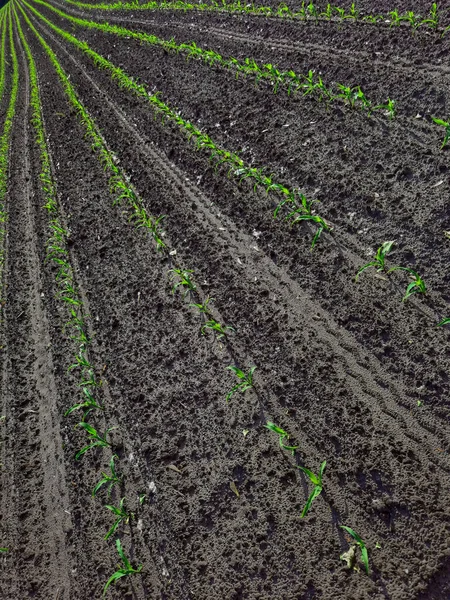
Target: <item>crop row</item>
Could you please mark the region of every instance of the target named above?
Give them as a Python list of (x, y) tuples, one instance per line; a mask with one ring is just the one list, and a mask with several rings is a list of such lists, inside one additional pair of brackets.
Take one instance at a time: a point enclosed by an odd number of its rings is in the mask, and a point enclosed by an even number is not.
[(193, 141), (197, 149), (202, 149), (209, 153), (210, 160), (214, 163), (216, 169), (222, 165), (227, 167), (227, 173), (229, 177), (235, 177), (240, 182), (246, 179), (252, 181), (254, 189), (261, 186), (267, 194), (276, 195), (277, 199), (274, 214), (275, 218), (281, 216), (281, 210), (285, 211), (284, 218), (291, 226), (297, 223), (306, 222), (315, 224), (316, 229), (310, 248), (314, 248), (323, 231), (331, 232), (332, 228), (325, 219), (314, 211), (314, 204), (319, 201), (309, 199), (297, 188), (292, 189), (275, 181), (273, 175), (266, 175), (268, 169), (264, 168), (249, 167), (236, 153), (220, 147), (210, 136), (203, 132), (190, 122), (183, 118), (181, 114), (160, 99), (160, 92), (151, 93), (145, 85), (137, 82), (120, 68), (91, 49), (87, 43), (79, 41), (76, 37), (57, 26), (31, 6), (26, 0), (21, 1), (27, 7), (38, 17), (67, 41), (74, 45), (89, 57), (98, 68), (108, 70), (116, 84), (139, 97), (144, 98), (156, 112), (162, 115), (163, 122), (170, 121), (179, 127), (189, 140)]
[[(94, 427), (85, 421), (93, 410), (104, 410), (96, 397), (100, 383), (96, 379), (94, 366), (89, 355), (90, 342), (85, 311), (71, 263), (67, 242), (69, 235), (59, 216), (60, 210), (57, 198), (56, 185), (53, 177), (44, 128), (36, 65), (20, 24), (20, 20), (14, 7), (14, 13), (17, 30), (28, 60), (30, 80), (30, 100), (32, 112), (31, 122), (35, 133), (35, 139), (40, 155), (40, 178), (41, 188), (45, 201), (44, 207), (48, 214), (49, 237), (46, 242), (46, 262), (53, 263), (57, 270), (55, 275), (59, 300), (63, 302), (67, 309), (68, 320), (65, 324), (64, 329), (76, 344), (77, 350), (68, 371), (77, 371), (79, 375), (79, 383), (81, 402), (77, 402), (66, 411), (66, 417), (77, 410), (82, 410), (83, 414), (82, 420), (77, 426), (85, 431), (88, 437), (88, 443), (77, 452), (75, 459), (79, 460), (88, 450), (98, 447), (110, 448), (110, 444), (107, 440), (107, 434), (114, 428), (108, 428), (104, 435), (100, 435)], [(142, 565), (134, 570), (125, 555), (119, 539), (116, 539), (116, 547), (123, 564), (108, 580), (104, 587), (104, 595), (111, 583), (124, 576), (141, 571)], [(116, 514), (116, 519), (106, 538), (114, 533), (122, 519), (118, 521), (116, 510), (124, 514), (123, 499), (119, 508), (105, 505)], [(68, 80), (62, 72), (58, 73), (66, 86), (66, 93), (73, 92), (72, 99), (76, 98)], [(93, 490), (94, 497), (103, 484), (104, 476)], [(56, 59), (42, 38), (40, 38), (50, 57)]]
[[(389, 98), (382, 104), (375, 104), (366, 96), (360, 86), (350, 86), (340, 83), (334, 83), (335, 88), (326, 86), (321, 76), (311, 69), (307, 74), (297, 74), (293, 69), (281, 70), (271, 63), (259, 64), (254, 58), (248, 57), (242, 60), (231, 57), (225, 57), (211, 49), (205, 49), (193, 42), (177, 44), (174, 39), (166, 40), (154, 35), (128, 29), (120, 26), (81, 19), (66, 13), (48, 3), (43, 0), (31, 0), (36, 4), (41, 5), (79, 26), (98, 30), (127, 39), (134, 39), (150, 45), (160, 47), (167, 51), (185, 55), (187, 60), (192, 59), (200, 60), (210, 66), (218, 66), (233, 71), (237, 79), (241, 73), (245, 77), (251, 76), (257, 85), (260, 81), (268, 82), (272, 87), (275, 94), (281, 88), (285, 89), (289, 95), (294, 94), (300, 91), (304, 96), (314, 97), (317, 101), (324, 102), (327, 106), (333, 102), (339, 101), (352, 108), (357, 107), (366, 112), (369, 117), (376, 111), (382, 111), (392, 119), (396, 116), (396, 101)], [(437, 117), (431, 116), (432, 121), (436, 124), (445, 128), (445, 134), (441, 149), (446, 146), (450, 138), (450, 122)]]
[(377, 24), (386, 24), (390, 27), (397, 27), (404, 24), (411, 26), (413, 33), (422, 26), (442, 33), (443, 37), (450, 29), (450, 25), (442, 25), (442, 14), (439, 10), (436, 2), (432, 4), (427, 15), (423, 16), (413, 11), (407, 11), (402, 14), (395, 9), (383, 14), (364, 15), (353, 2), (348, 10), (328, 3), (324, 11), (312, 2), (303, 1), (299, 11), (292, 9), (285, 3), (280, 3), (277, 8), (263, 5), (255, 5), (254, 2), (248, 3), (237, 0), (233, 2), (211, 0), (211, 2), (190, 3), (183, 0), (167, 1), (152, 1), (141, 4), (137, 2), (125, 2), (99, 3), (95, 4), (80, 2), (76, 0), (66, 0), (67, 3), (81, 8), (107, 11), (124, 10), (162, 10), (195, 11), (251, 15), (296, 20), (307, 22), (332, 21), (337, 23), (358, 22)]
[[(206, 315), (207, 320), (202, 327), (202, 333), (209, 329), (217, 333), (217, 339), (231, 335), (231, 328), (220, 324), (216, 320), (212, 319), (208, 307), (210, 299), (207, 298), (201, 302), (194, 302), (193, 304), (201, 313)], [(234, 373), (237, 378), (238, 382), (227, 395), (227, 400), (230, 400), (233, 394), (237, 392), (244, 392), (249, 389), (254, 387), (253, 376), (256, 367), (252, 367), (246, 372), (231, 364), (228, 368)], [(192, 271), (180, 268), (171, 270), (176, 280), (173, 287), (173, 292), (180, 288), (184, 290), (182, 295), (185, 297), (197, 289), (192, 277)], [(325, 467), (325, 463), (322, 463), (318, 476), (304, 467), (297, 466), (307, 475), (314, 486), (303, 511), (303, 516), (305, 516), (309, 510), (313, 501), (321, 492), (323, 487), (322, 478)], [(346, 526), (342, 526), (354, 537), (356, 545), (361, 549), (361, 554), (367, 570), (368, 568), (368, 561), (367, 548), (362, 539), (352, 530)], [(283, 432), (282, 439), (288, 435), (270, 421), (268, 421), (267, 427), (279, 434)], [(287, 447), (291, 451), (296, 449), (293, 447)], [(87, 45), (83, 43), (85, 48)]]
[[(11, 15), (9, 11), (8, 16), (9, 41), (10, 45), (13, 71), (12, 76), (11, 93), (0, 142), (0, 302), (3, 291), (3, 286), (2, 286), (5, 257), (5, 246), (7, 214), (6, 199), (7, 190), (11, 132), (13, 121), (15, 114), (19, 80), (19, 73), (17, 57), (14, 46), (13, 39)], [(1, 63), (0, 67), (1, 71), (0, 82), (0, 99), (2, 99), (5, 86), (5, 51), (6, 29), (6, 18), (4, 16), (1, 46)]]
[[(78, 99), (76, 93), (65, 75), (54, 54), (30, 22), (21, 7), (20, 8), (28, 25), (37, 36), (50, 58), (63, 84), (67, 96), (76, 110), (78, 116), (85, 127), (89, 138), (93, 138), (93, 132), (98, 132), (95, 122), (90, 118)], [(90, 449), (97, 446), (109, 448), (111, 444), (107, 440), (107, 433), (114, 428), (109, 428), (104, 435), (100, 435), (95, 428), (88, 424), (85, 420), (90, 412), (101, 407), (95, 405), (80, 403), (68, 410), (66, 415), (80, 408), (86, 409), (83, 420), (78, 425), (88, 433), (89, 443), (76, 454), (77, 459)], [(201, 314), (206, 316), (206, 320), (201, 328), (202, 334), (208, 329), (216, 333), (216, 339), (228, 336), (232, 328), (222, 325), (213, 318), (209, 308), (210, 299), (206, 298), (201, 302), (194, 302), (193, 306), (197, 307)], [(196, 286), (191, 277), (191, 271), (174, 267), (171, 271), (175, 281), (172, 291), (182, 288), (184, 297), (188, 294), (195, 294)], [(253, 373), (256, 367), (252, 367), (247, 374), (234, 365), (230, 365), (229, 369), (236, 375), (238, 382), (227, 395), (227, 401), (237, 391), (242, 393), (253, 387)], [(317, 476), (304, 466), (297, 465), (309, 478), (314, 485), (313, 491), (309, 497), (301, 516), (306, 516), (313, 501), (322, 492), (322, 478), (326, 463), (324, 461)], [(112, 455), (109, 465), (110, 473), (102, 473), (102, 478), (94, 489), (94, 495), (104, 484), (110, 488), (119, 481), (116, 471), (115, 461), (116, 455)], [(106, 506), (116, 514), (116, 520), (106, 535), (106, 539), (115, 532), (120, 523), (127, 523), (132, 515), (124, 509), (123, 499), (118, 507)], [(341, 526), (355, 539), (355, 543), (361, 546), (363, 561), (368, 571), (367, 551), (363, 541), (352, 529), (346, 526)], [(85, 365), (79, 364), (82, 371), (82, 378), (92, 375)], [(105, 591), (110, 583), (122, 573), (117, 571), (108, 581), (105, 587)], [(267, 428), (278, 431), (283, 431), (268, 420)], [(92, 146), (98, 151), (100, 144), (96, 143)], [(126, 573), (140, 571), (140, 568)]]
[(187, 60), (192, 59), (197, 59), (211, 66), (219, 66), (234, 72), (237, 79), (240, 75), (252, 77), (257, 85), (261, 80), (270, 83), (275, 94), (281, 88), (285, 89), (289, 95), (302, 92), (304, 96), (314, 97), (320, 102), (324, 101), (327, 105), (336, 101), (341, 101), (353, 108), (358, 107), (367, 112), (368, 116), (378, 110), (384, 110), (392, 119), (395, 115), (395, 101), (388, 98), (384, 104), (377, 105), (367, 98), (360, 86), (351, 87), (344, 84), (336, 83), (336, 89), (326, 86), (321, 76), (316, 74), (313, 70), (309, 70), (308, 74), (297, 74), (292, 68), (282, 72), (276, 65), (268, 63), (260, 65), (256, 60), (250, 57), (240, 60), (233, 57), (225, 57), (211, 49), (204, 49), (193, 42), (177, 44), (174, 39), (166, 40), (153, 35), (128, 29), (120, 26), (81, 19), (66, 13), (48, 3), (43, 0), (33, 0), (34, 3), (44, 6), (63, 18), (72, 22), (81, 27), (95, 29), (127, 39), (134, 39), (149, 45), (159, 47), (169, 52), (185, 55)]
[[(1, 35), (0, 68), (0, 103), (2, 102), (5, 88), (5, 53), (7, 33), (9, 31), (9, 42), (13, 68), (11, 94), (3, 128), (3, 132), (0, 138), (0, 312), (1, 318), (0, 322), (3, 321), (3, 309), (4, 301), (2, 297), (3, 292), (5, 254), (5, 249), (7, 218), (6, 195), (7, 197), (11, 130), (14, 117), (18, 91), (19, 77), (18, 63), (12, 39), (12, 26), (10, 9), (3, 8), (0, 17), (1, 21), (0, 25)], [(0, 553), (4, 553), (8, 552), (8, 548), (0, 547)]]

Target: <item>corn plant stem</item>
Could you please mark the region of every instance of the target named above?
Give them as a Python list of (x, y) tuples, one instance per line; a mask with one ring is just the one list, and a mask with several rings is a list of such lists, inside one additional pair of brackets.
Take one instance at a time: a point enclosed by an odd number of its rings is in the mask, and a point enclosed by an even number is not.
[[(5, 260), (5, 244), (7, 221), (7, 211), (6, 202), (8, 187), (8, 180), (10, 153), (10, 144), (12, 127), (15, 114), (19, 83), (19, 69), (16, 51), (14, 46), (12, 24), (11, 9), (9, 6), (8, 13), (8, 25), (10, 49), (13, 69), (12, 78), (11, 94), (3, 128), (3, 132), (0, 138), (0, 300), (2, 299), (3, 293), (3, 272)], [(3, 59), (3, 69), (5, 64)]]
[[(297, 11), (288, 7), (284, 2), (275, 7), (238, 1), (230, 2), (223, 0), (220, 3), (214, 0), (209, 3), (202, 2), (192, 3), (181, 0), (151, 1), (141, 4), (137, 2), (126, 2), (118, 1), (110, 3), (88, 3), (75, 0), (65, 0), (66, 3), (82, 9), (105, 11), (157, 11), (208, 12), (235, 14), (241, 14), (307, 22), (308, 21), (319, 22), (332, 22), (340, 24), (344, 21), (352, 21), (369, 25), (374, 24), (390, 28), (392, 26), (390, 14), (366, 15), (350, 17), (348, 13), (344, 18), (335, 15), (325, 16), (321, 14), (314, 16), (304, 9)], [(446, 33), (448, 26), (444, 25), (436, 27), (425, 19), (421, 23), (432, 29)], [(399, 15), (399, 23), (406, 27), (412, 25), (405, 15)], [(335, 11), (337, 7), (332, 6)]]
[[(215, 169), (222, 165), (228, 167), (228, 177), (232, 176), (239, 180), (248, 179), (254, 181), (254, 189), (259, 186), (273, 197), (274, 193), (278, 196), (278, 203), (289, 204), (289, 214), (292, 210), (304, 213), (302, 206), (297, 204), (298, 190), (290, 189), (273, 181), (272, 177), (265, 174), (266, 169), (250, 167), (235, 153), (218, 146), (211, 137), (183, 118), (183, 116), (160, 99), (160, 92), (151, 93), (145, 85), (138, 83), (123, 70), (91, 49), (87, 43), (80, 41), (74, 36), (58, 27), (41, 14), (25, 0), (20, 1), (40, 19), (67, 41), (74, 45), (89, 57), (99, 69), (104, 69), (109, 71), (113, 80), (118, 86), (148, 102), (156, 114), (162, 115), (163, 121), (167, 120), (175, 124), (186, 137), (196, 146), (197, 150), (203, 150), (207, 152), (211, 161), (215, 163)], [(54, 54), (39, 34), (37, 34), (51, 54), (52, 62), (56, 61), (58, 73), (62, 71)], [(64, 86), (71, 90), (71, 95), (75, 92), (65, 76)], [(27, 16), (27, 22), (31, 24)], [(299, 217), (299, 221), (304, 217)]]
[[(62, 11), (56, 7), (43, 0), (31, 0), (36, 4), (41, 5), (54, 12), (59, 16), (74, 23), (80, 27), (95, 29), (114, 35), (128, 39), (134, 39), (152, 46), (160, 47), (169, 52), (185, 55), (187, 59), (194, 58), (210, 66), (219, 66), (235, 73), (236, 79), (241, 73), (245, 77), (249, 76), (255, 79), (258, 84), (260, 81), (272, 83), (274, 93), (282, 87), (289, 95), (300, 90), (306, 90), (308, 86), (305, 82), (307, 76), (295, 73), (292, 69), (281, 71), (274, 65), (270, 64), (259, 65), (254, 59), (248, 57), (242, 60), (223, 56), (211, 49), (204, 49), (193, 42), (177, 44), (173, 38), (169, 40), (160, 38), (155, 35), (128, 29), (120, 26), (81, 19)], [(328, 103), (341, 100), (331, 88), (326, 90), (329, 95)], [(381, 105), (372, 109), (372, 112), (377, 109), (381, 111)], [(362, 110), (365, 106), (358, 105)]]

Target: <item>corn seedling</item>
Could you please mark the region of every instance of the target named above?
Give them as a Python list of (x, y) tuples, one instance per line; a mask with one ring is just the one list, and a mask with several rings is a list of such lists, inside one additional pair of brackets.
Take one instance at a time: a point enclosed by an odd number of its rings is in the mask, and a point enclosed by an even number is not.
[(227, 336), (229, 332), (235, 332), (234, 328), (227, 326), (223, 326), (214, 319), (210, 318), (201, 328), (201, 334), (205, 335), (206, 330), (211, 330), (215, 332), (218, 340), (222, 338)]
[(450, 318), (444, 318), (444, 319), (440, 321), (437, 325), (437, 327), (445, 326), (450, 324)]
[(386, 241), (379, 247), (373, 261), (366, 264), (359, 269), (355, 277), (355, 281), (357, 281), (361, 273), (367, 269), (371, 267), (375, 267), (378, 272), (385, 270), (385, 260), (386, 256), (390, 251), (395, 241)]
[(75, 459), (78, 460), (88, 451), (93, 448), (100, 447), (108, 448), (112, 445), (106, 439), (107, 435), (113, 430), (118, 428), (115, 426), (108, 428), (103, 436), (100, 435), (94, 427), (89, 424), (85, 422), (81, 422), (75, 427), (82, 427), (86, 432), (91, 441), (91, 442), (76, 453)]
[(107, 591), (109, 587), (112, 583), (116, 583), (120, 578), (136, 573), (142, 572), (143, 564), (139, 565), (137, 569), (133, 568), (124, 553), (121, 544), (120, 539), (116, 539), (116, 545), (117, 551), (122, 561), (124, 566), (118, 569), (108, 580), (104, 587), (103, 592), (103, 597), (105, 596)]
[(332, 4), (327, 4), (327, 6), (324, 12), (320, 13), (320, 17), (325, 19), (330, 21), (333, 15), (333, 7), (330, 5)]
[(401, 16), (396, 9), (395, 10), (389, 11), (388, 14), (391, 20), (390, 28), (391, 27), (396, 26), (399, 26), (402, 20)]
[(0, 552), (3, 553), (5, 553), (9, 551), (8, 548), (0, 548)]
[(446, 146), (450, 138), (450, 122), (448, 122), (438, 118), (432, 117), (432, 119), (436, 124), (444, 127), (445, 129), (445, 133), (443, 142), (441, 148), (442, 149)]
[(110, 505), (105, 505), (105, 507), (111, 511), (116, 516), (116, 520), (110, 529), (107, 533), (104, 538), (106, 540), (113, 535), (121, 523), (128, 524), (129, 520), (134, 518), (133, 512), (128, 513), (124, 507), (125, 497), (120, 500), (119, 506), (117, 507)]
[[(367, 574), (369, 574), (369, 563), (368, 552), (365, 544), (361, 538), (354, 530), (347, 526), (339, 526), (343, 529), (355, 540), (356, 545), (360, 547), (361, 553), (361, 558), (366, 570)], [(350, 557), (349, 553), (345, 553), (340, 556), (341, 560), (346, 560), (350, 569), (354, 566), (354, 553)]]
[(211, 313), (209, 307), (209, 303), (215, 300), (212, 298), (207, 297), (203, 303), (191, 303), (190, 306), (198, 309), (200, 313), (208, 315), (212, 314)]
[(176, 268), (169, 270), (172, 279), (179, 278), (172, 288), (172, 295), (181, 285), (184, 290), (183, 297), (185, 297), (188, 293), (196, 290), (196, 286), (193, 282), (191, 278), (192, 270), (180, 269)]
[(421, 293), (426, 294), (426, 285), (422, 279), (415, 270), (407, 267), (396, 266), (390, 269), (388, 273), (395, 271), (400, 270), (407, 272), (414, 280), (408, 285), (404, 296), (402, 300), (403, 302), (412, 295), (416, 293)]
[(395, 101), (388, 98), (388, 100), (386, 104), (377, 105), (373, 110), (385, 110), (388, 114), (390, 119), (392, 120), (395, 116), (396, 112), (395, 111)]
[(321, 216), (308, 213), (304, 214), (299, 214), (298, 208), (296, 210), (290, 213), (285, 219), (287, 220), (291, 219), (290, 225), (293, 226), (296, 222), (306, 221), (315, 223), (319, 226), (313, 238), (311, 245), (311, 251), (313, 249), (323, 231), (331, 231), (331, 228)]
[(110, 497), (113, 486), (121, 482), (122, 478), (117, 475), (114, 461), (119, 457), (114, 454), (111, 458), (109, 465), (110, 467), (110, 474), (102, 472), (102, 477), (101, 479), (94, 488), (92, 492), (92, 495), (94, 498), (103, 485), (108, 485), (108, 490), (107, 495)]
[(271, 422), (267, 422), (267, 424), (263, 426), (275, 433), (279, 436), (279, 443), (280, 447), (284, 450), (290, 451), (293, 456), (295, 455), (295, 451), (299, 446), (289, 446), (284, 443), (284, 440), (288, 441), (290, 436), (286, 431)]
[(427, 25), (432, 28), (437, 30), (439, 23), (439, 19), (440, 17), (438, 11), (437, 3), (433, 3), (430, 10), (429, 16), (425, 18), (421, 21), (420, 25)]
[(320, 467), (319, 473), (320, 474), (316, 475), (311, 471), (303, 466), (297, 465), (297, 468), (301, 470), (310, 480), (314, 484), (314, 488), (312, 492), (308, 498), (301, 515), (301, 518), (304, 518), (310, 509), (313, 501), (315, 500), (315, 498), (321, 494), (323, 488), (322, 479), (323, 475), (326, 465), (326, 461), (323, 461)]
[(236, 391), (240, 391), (242, 393), (251, 388), (254, 387), (253, 382), (253, 374), (256, 368), (254, 365), (246, 375), (242, 370), (235, 366), (229, 365), (231, 366), (225, 367), (230, 370), (242, 381), (233, 387), (226, 397), (226, 401), (228, 402)]
[[(85, 397), (84, 401), (74, 405), (65, 412), (63, 416), (68, 416), (74, 411), (82, 409), (83, 411), (82, 421), (84, 422), (88, 415), (94, 410), (102, 410), (102, 406), (96, 401), (92, 394), (87, 387), (82, 387), (82, 391)], [(82, 384), (89, 385), (95, 384), (94, 380), (87, 381), (83, 381)]]
[(348, 14), (345, 14), (344, 19), (350, 19), (357, 20), (359, 15), (359, 11), (357, 10), (354, 2), (353, 2), (350, 8), (350, 10)]

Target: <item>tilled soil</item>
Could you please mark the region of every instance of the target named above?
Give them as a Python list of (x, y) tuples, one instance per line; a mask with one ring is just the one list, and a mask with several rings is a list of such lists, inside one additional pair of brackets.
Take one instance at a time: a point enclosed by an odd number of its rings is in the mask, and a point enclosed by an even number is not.
[[(273, 219), (274, 199), (213, 165), (179, 130), (155, 116), (148, 104), (123, 90), (84, 55), (32, 16), (32, 21), (47, 41), (152, 215), (164, 214), (165, 239), (180, 263), (194, 270), (197, 294), (173, 293), (169, 274), (175, 256), (155, 253), (153, 241), (135, 228), (108, 192), (108, 181), (68, 103), (48, 56), (22, 18), (22, 26), (37, 63), (44, 119), (64, 222), (70, 227), (70, 252), (89, 318), (104, 410), (98, 429), (118, 424), (112, 440), (124, 477), (110, 503), (126, 496), (136, 516), (119, 534), (133, 565), (144, 564), (141, 574), (123, 579), (107, 592), (110, 598), (213, 599), (444, 599), (450, 597), (449, 422), (449, 332), (434, 325), (449, 313), (450, 210), (448, 152), (440, 150), (443, 130), (432, 124), (430, 116), (448, 116), (449, 37), (441, 40), (428, 33), (357, 23), (291, 23), (283, 20), (182, 12), (92, 13), (64, 4), (64, 10), (216, 50), (225, 56), (250, 57), (301, 73), (316, 68), (325, 81), (359, 85), (374, 102), (396, 99), (398, 115), (393, 121), (381, 113), (371, 116), (336, 103), (330, 106), (252, 81), (160, 49), (72, 25), (38, 4), (35, 8), (154, 91), (223, 146), (287, 184), (321, 200), (318, 210), (334, 227), (310, 253), (312, 230)], [(77, 379), (68, 369), (75, 346), (63, 335), (65, 315), (56, 294), (53, 269), (44, 260), (47, 223), (38, 186), (39, 164), (29, 124), (29, 87), (25, 57), (16, 37), (22, 76), (11, 153), (5, 306), (2, 325), (1, 494), (0, 544), (10, 548), (1, 559), (0, 586), (6, 599), (97, 599), (118, 561), (113, 539), (103, 541), (113, 517), (91, 493), (111, 455), (104, 451), (73, 461), (83, 439), (73, 417), (62, 417), (77, 395)], [(408, 278), (399, 272), (388, 278), (369, 269), (355, 284), (354, 275), (384, 240), (397, 240), (388, 262), (418, 269), (428, 286), (428, 294), (401, 302)], [(371, 573), (349, 571), (339, 558), (351, 542), (339, 525), (351, 526), (368, 545)], [(236, 330), (223, 340), (201, 334), (201, 317), (189, 303), (212, 297), (214, 317)], [(323, 491), (304, 520), (299, 516), (312, 487), (295, 464), (317, 470), (327, 460)], [(255, 367), (254, 388), (224, 401), (235, 381), (228, 366)], [(262, 426), (269, 420), (284, 428), (299, 447), (295, 457), (280, 449), (276, 436)], [(426, 12), (430, 6), (418, 2), (396, 7)], [(376, 3), (380, 12), (392, 9), (385, 3)]]

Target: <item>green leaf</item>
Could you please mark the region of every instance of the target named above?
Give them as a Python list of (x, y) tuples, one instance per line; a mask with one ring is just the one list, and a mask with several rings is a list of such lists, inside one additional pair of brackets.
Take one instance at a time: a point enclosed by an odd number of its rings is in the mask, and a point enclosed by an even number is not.
[(129, 574), (127, 573), (129, 572), (122, 570), (118, 570), (111, 576), (105, 585), (103, 591), (103, 596), (105, 596), (108, 588), (114, 581), (114, 583), (119, 579)]
[(339, 527), (343, 529), (352, 536), (359, 545), (361, 545), (361, 543), (364, 547), (365, 545), (363, 541), (360, 537), (354, 530), (347, 526), (342, 526), (342, 525)]
[(308, 476), (310, 480), (314, 485), (318, 485), (319, 483), (319, 479), (313, 472), (306, 468), (302, 466), (297, 465), (297, 468), (301, 470), (303, 472)]
[(267, 422), (267, 424), (263, 426), (265, 427), (272, 431), (285, 437), (289, 436), (288, 435), (286, 431), (281, 428), (277, 426), (273, 423), (271, 422)]
[(450, 318), (445, 318), (437, 324), (436, 327), (440, 327), (445, 325), (450, 324)]
[(365, 545), (360, 545), (361, 549), (361, 557), (366, 569), (367, 574), (369, 574), (369, 561), (367, 547), (366, 549)]
[(313, 501), (322, 491), (322, 486), (318, 485), (316, 485), (308, 499), (302, 512), (301, 517), (302, 518), (304, 518), (310, 509)]

